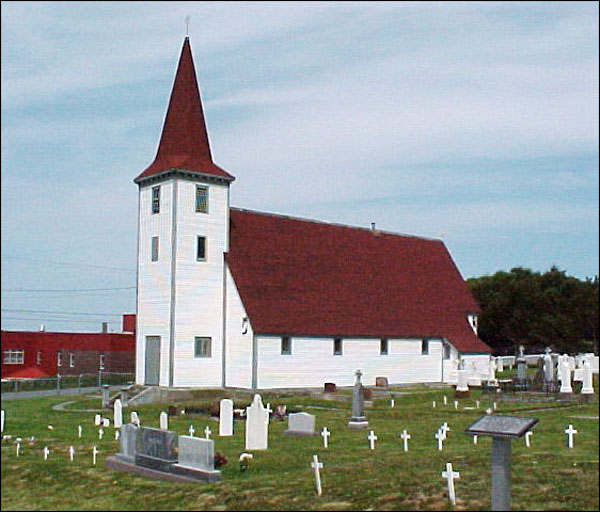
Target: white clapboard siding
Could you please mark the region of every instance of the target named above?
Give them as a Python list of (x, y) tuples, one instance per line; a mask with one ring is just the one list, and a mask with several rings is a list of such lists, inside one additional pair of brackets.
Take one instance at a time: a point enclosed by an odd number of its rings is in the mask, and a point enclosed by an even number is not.
[[(229, 218), (228, 195), (228, 185), (202, 184), (208, 188), (208, 213), (195, 212), (196, 185), (195, 181), (179, 180), (177, 214), (177, 228), (175, 318), (174, 379), (172, 384), (176, 387), (217, 387), (222, 385), (223, 290), (224, 254), (228, 246), (227, 239)], [(195, 337), (211, 337), (211, 357), (194, 357), (194, 341)], [(198, 236), (206, 236), (206, 261), (196, 261)]]
[(490, 354), (461, 354), (461, 359), (464, 360), (464, 364), (466, 369), (470, 369), (473, 362), (475, 362), (475, 366), (478, 372), (482, 373), (487, 374), (489, 370)]
[[(173, 180), (161, 182), (160, 203), (160, 214), (151, 214), (152, 184), (140, 187), (139, 198), (138, 272), (137, 324), (136, 337), (136, 383), (143, 384), (145, 377), (145, 336), (161, 336), (161, 358), (160, 385), (168, 385), (168, 361), (170, 330), (169, 320), (170, 316), (171, 269), (170, 257), (171, 251), (172, 201)], [(158, 235), (159, 244), (158, 261), (151, 262), (151, 238)]]
[(333, 355), (333, 338), (312, 338), (292, 337), (292, 354), (288, 355), (281, 355), (281, 338), (276, 336), (257, 336), (258, 366), (257, 388), (313, 387), (322, 387), (325, 382), (332, 382), (339, 386), (351, 386), (355, 380), (354, 371), (360, 368), (363, 373), (363, 383), (370, 386), (374, 385), (376, 377), (387, 377), (390, 384), (426, 382), (440, 382), (442, 361), (441, 340), (429, 340), (429, 355), (421, 355), (421, 340), (388, 339), (388, 355), (380, 355), (380, 339), (365, 339), (343, 338), (343, 355)]
[(252, 353), (253, 331), (249, 318), (246, 334), (242, 334), (243, 320), (247, 315), (231, 273), (227, 267), (226, 272), (227, 286), (226, 303), (227, 301), (226, 317), (227, 321), (226, 326), (226, 386), (249, 389), (252, 385)]

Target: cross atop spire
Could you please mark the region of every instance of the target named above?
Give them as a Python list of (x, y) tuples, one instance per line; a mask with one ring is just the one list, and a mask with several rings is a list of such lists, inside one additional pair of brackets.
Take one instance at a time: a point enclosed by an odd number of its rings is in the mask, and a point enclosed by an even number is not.
[(177, 170), (219, 177), (230, 182), (235, 178), (213, 163), (200, 95), (189, 40), (186, 35), (183, 45), (159, 144), (154, 162), (141, 174), (134, 181), (138, 183), (146, 178), (168, 171)]

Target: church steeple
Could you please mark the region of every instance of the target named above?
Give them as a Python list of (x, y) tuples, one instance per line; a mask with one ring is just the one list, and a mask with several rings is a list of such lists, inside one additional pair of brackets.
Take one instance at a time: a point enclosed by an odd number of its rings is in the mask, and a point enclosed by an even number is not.
[(156, 156), (152, 164), (134, 180), (137, 184), (146, 178), (174, 170), (184, 171), (222, 178), (228, 181), (233, 181), (234, 177), (213, 163), (210, 147), (189, 39), (187, 36), (184, 41), (166, 116)]

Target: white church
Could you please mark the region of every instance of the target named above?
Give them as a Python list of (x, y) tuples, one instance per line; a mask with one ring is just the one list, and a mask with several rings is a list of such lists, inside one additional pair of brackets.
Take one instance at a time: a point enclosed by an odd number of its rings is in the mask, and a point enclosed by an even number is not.
[(136, 384), (169, 387), (220, 387), (250, 389), (297, 388), (322, 388), (327, 381), (340, 386), (353, 385), (355, 369), (362, 369), (364, 384), (374, 386), (376, 377), (387, 377), (389, 384), (448, 381), (460, 358), (468, 358), (487, 371), (491, 349), (477, 337), (477, 317), (479, 308), (442, 241), (230, 207), (229, 193), (234, 177), (213, 163), (190, 45), (185, 38), (156, 156), (151, 165), (133, 180), (139, 187), (136, 371)]

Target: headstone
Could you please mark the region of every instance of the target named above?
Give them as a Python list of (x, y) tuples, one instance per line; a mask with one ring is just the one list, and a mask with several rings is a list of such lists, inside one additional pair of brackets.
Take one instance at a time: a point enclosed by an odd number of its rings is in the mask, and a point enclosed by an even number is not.
[(246, 410), (245, 450), (264, 450), (268, 448), (268, 437), (269, 413), (267, 409), (263, 406), (261, 396), (256, 394), (251, 405)]
[(190, 427), (188, 431), (189, 432), (189, 436), (192, 437), (194, 436), (195, 430), (193, 426), (194, 425), (190, 425)]
[(96, 414), (94, 418), (94, 422), (95, 426), (100, 426), (102, 421), (102, 416), (100, 414)]
[(565, 434), (567, 434), (567, 444), (568, 448), (573, 448), (573, 435), (579, 432), (570, 424), (567, 429), (564, 430)]
[(130, 415), (130, 422), (134, 424), (139, 427), (141, 426), (141, 424), (138, 413), (136, 411), (132, 411)]
[(110, 425), (110, 420), (107, 418), (103, 418), (102, 421), (102, 426), (105, 427), (109, 427)]
[(315, 435), (315, 416), (311, 414), (303, 412), (298, 413), (292, 413), (288, 415), (288, 429), (284, 433), (285, 435), (289, 435), (310, 436)]
[(378, 387), (388, 388), (389, 386), (387, 377), (376, 377), (375, 382), (375, 386)]
[(573, 392), (571, 384), (571, 370), (570, 365), (568, 360), (563, 356), (558, 366), (559, 378), (561, 382), (561, 386), (559, 392), (563, 394), (569, 394)]
[(16, 456), (19, 457), (20, 447), (20, 442), (17, 442), (16, 445)]
[(49, 455), (50, 450), (49, 450), (47, 446), (45, 446), (43, 451), (44, 455), (44, 460), (47, 460)]
[(137, 438), (140, 428), (130, 422), (129, 424), (122, 425), (120, 439), (120, 452), (116, 454), (117, 458), (129, 463), (134, 463), (137, 443)]
[(504, 361), (502, 357), (497, 357), (496, 360), (496, 371), (501, 372), (505, 371), (504, 370)]
[(348, 427), (353, 428), (365, 428), (368, 426), (368, 422), (364, 414), (364, 402), (363, 387), (361, 381), (362, 373), (360, 369), (355, 372), (356, 379), (353, 390), (352, 401), (352, 415), (348, 423)]
[(443, 399), (444, 405), (447, 405), (447, 398), (444, 394)]
[(120, 435), (120, 431), (119, 430), (115, 430), (115, 440), (119, 440)]
[(147, 427), (141, 427), (137, 435), (137, 441), (135, 457), (135, 463), (136, 465), (160, 471), (170, 471), (170, 466), (177, 462), (176, 445), (177, 437), (174, 432)]
[(530, 447), (530, 438), (533, 432), (531, 431), (527, 431), (524, 436), (526, 447)]
[(454, 402), (454, 406), (455, 410), (458, 410), (458, 402), (456, 399)]
[(375, 442), (378, 438), (374, 433), (374, 432), (372, 429), (366, 439), (370, 440), (369, 441), (371, 451), (375, 449)]
[(109, 385), (102, 385), (102, 408), (108, 408), (109, 406), (110, 401), (109, 396)]
[(171, 470), (175, 473), (203, 481), (212, 482), (216, 482), (221, 480), (221, 472), (214, 467), (214, 440), (206, 439), (188, 436), (179, 436), (178, 444), (179, 452), (179, 458), (178, 462), (172, 465)]
[(583, 367), (582, 371), (583, 373), (581, 394), (586, 395), (594, 395), (593, 380), (593, 375), (591, 366), (585, 359), (583, 362)]
[(328, 430), (327, 427), (323, 427), (322, 431), (321, 432), (321, 436), (323, 437), (324, 447), (327, 448), (328, 446), (328, 439), (331, 434)]
[(114, 428), (119, 429), (121, 428), (123, 424), (122, 419), (122, 407), (123, 407), (121, 399), (116, 399), (114, 403), (113, 422), (113, 424)]
[(453, 471), (451, 463), (446, 463), (446, 471), (442, 472), (442, 477), (447, 480), (448, 488), (448, 494), (450, 503), (454, 506), (456, 503), (455, 493), (454, 480), (460, 478), (460, 474)]
[(328, 382), (324, 384), (324, 392), (327, 393), (335, 393), (337, 390), (336, 384)]
[(411, 437), (406, 430), (403, 430), (401, 435), (399, 436), (402, 438), (403, 442), (403, 447), (405, 452), (409, 451), (408, 450), (408, 441)]
[(457, 386), (455, 390), (455, 397), (468, 397), (470, 394), (468, 383), (469, 377), (469, 370), (463, 369), (459, 369), (457, 372)]
[(222, 399), (220, 402), (219, 432), (219, 436), (233, 436), (233, 408), (234, 402), (230, 399)]
[(473, 443), (476, 444), (478, 443), (478, 437), (477, 435), (473, 435)]
[(98, 431), (98, 435), (100, 440), (102, 439), (103, 435), (104, 432), (102, 428), (99, 428)]
[(318, 496), (321, 496), (322, 492), (320, 476), (320, 472), (319, 470), (323, 468), (323, 464), (322, 463), (318, 461), (318, 456), (314, 454), (313, 459), (313, 463), (312, 461), (311, 466), (314, 470)]
[(433, 401), (432, 404), (432, 408), (436, 408), (436, 401)]
[(168, 430), (168, 415), (166, 412), (162, 411), (160, 414), (159, 421), (160, 429), (163, 430)]

